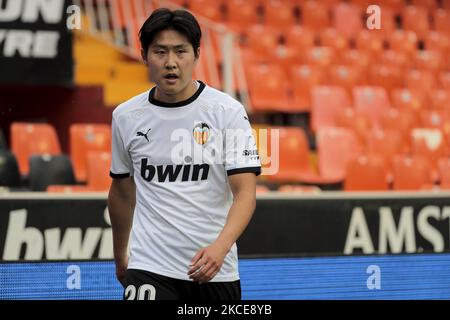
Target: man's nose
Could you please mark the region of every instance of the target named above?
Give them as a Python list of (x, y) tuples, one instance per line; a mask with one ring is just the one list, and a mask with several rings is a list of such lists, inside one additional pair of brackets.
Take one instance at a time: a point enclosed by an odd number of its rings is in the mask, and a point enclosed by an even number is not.
[(165, 67), (168, 69), (172, 69), (176, 67), (176, 57), (174, 53), (170, 51), (169, 51), (166, 62)]

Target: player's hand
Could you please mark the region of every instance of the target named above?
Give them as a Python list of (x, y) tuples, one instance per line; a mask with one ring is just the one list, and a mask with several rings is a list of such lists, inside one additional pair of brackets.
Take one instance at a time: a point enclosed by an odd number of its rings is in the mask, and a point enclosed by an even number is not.
[(207, 247), (203, 248), (198, 251), (194, 257), (191, 262), (190, 268), (188, 272), (188, 276), (196, 282), (205, 283), (209, 281), (214, 278), (216, 274), (220, 271), (225, 257), (228, 252), (226, 248), (222, 246), (218, 243), (214, 243)]
[(122, 259), (118, 260), (117, 258), (115, 262), (116, 268), (116, 277), (123, 287), (125, 287), (125, 283), (127, 272), (128, 262), (128, 258), (127, 256)]

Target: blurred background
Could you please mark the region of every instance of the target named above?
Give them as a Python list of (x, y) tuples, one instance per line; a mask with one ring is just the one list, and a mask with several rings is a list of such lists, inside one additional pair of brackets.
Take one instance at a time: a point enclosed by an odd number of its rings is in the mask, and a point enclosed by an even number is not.
[[(140, 57), (139, 28), (152, 11), (157, 7), (186, 8), (198, 18), (203, 32), (200, 60), (194, 77), (241, 100), (249, 114), (266, 174), (275, 162), (278, 170), (258, 177), (258, 203), (254, 219), (240, 241), (241, 258), (260, 258), (322, 256), (413, 254), (412, 258), (423, 253), (431, 254), (433, 265), (418, 264), (412, 273), (424, 281), (421, 298), (449, 298), (450, 276), (444, 267), (448, 264), (450, 209), (448, 202), (450, 183), (450, 0), (444, 0), (170, 0), (48, 0), (2, 0), (0, 4), (0, 241), (0, 272), (14, 276), (17, 261), (82, 260), (112, 260), (110, 225), (106, 211), (106, 194), (110, 185), (111, 113), (117, 105), (153, 86)], [(243, 287), (246, 298), (355, 298), (368, 290), (364, 281), (352, 284), (353, 275), (344, 272), (340, 285), (348, 289), (334, 295), (301, 295), (308, 275), (297, 283), (298, 294), (287, 294), (288, 287), (262, 296), (266, 284), (261, 277), (254, 280), (260, 287)], [(409, 282), (393, 284), (394, 298), (415, 297)], [(0, 277), (5, 289), (0, 298), (13, 298), (11, 277)], [(243, 271), (261, 267), (250, 259), (243, 264)], [(326, 293), (330, 282), (318, 280), (312, 287), (322, 286)], [(331, 269), (318, 268), (317, 280), (326, 273)], [(314, 271), (300, 265), (298, 275)], [(400, 258), (389, 270), (405, 266)], [(270, 138), (275, 128), (280, 142)], [(373, 297), (393, 298), (385, 293)], [(108, 281), (119, 290), (111, 276)], [(291, 260), (294, 265), (306, 260)], [(42, 270), (33, 264), (30, 270)], [(281, 269), (272, 269), (275, 277)]]

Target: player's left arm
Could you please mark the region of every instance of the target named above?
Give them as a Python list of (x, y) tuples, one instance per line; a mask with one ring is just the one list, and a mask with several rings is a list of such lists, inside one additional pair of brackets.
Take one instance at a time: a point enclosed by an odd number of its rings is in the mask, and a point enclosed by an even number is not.
[(228, 176), (229, 182), (233, 195), (233, 203), (229, 210), (226, 223), (223, 229), (214, 243), (209, 246), (199, 250), (191, 262), (191, 267), (188, 274), (193, 280), (202, 283), (208, 282), (219, 272), (225, 257), (233, 245), (238, 239), (245, 229), (250, 221), (256, 206), (256, 175), (253, 173), (240, 173)]

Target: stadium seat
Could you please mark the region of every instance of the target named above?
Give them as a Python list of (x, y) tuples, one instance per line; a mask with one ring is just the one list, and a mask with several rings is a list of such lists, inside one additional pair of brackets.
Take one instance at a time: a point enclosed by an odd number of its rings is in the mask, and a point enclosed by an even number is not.
[(446, 10), (442, 9), (438, 9), (434, 12), (434, 16), (433, 17), (435, 30), (444, 34), (450, 35), (450, 7)]
[(439, 159), (445, 157), (449, 157), (449, 151), (443, 134), (441, 130), (437, 128), (416, 128), (411, 131), (411, 150), (413, 155), (421, 156), (427, 159), (430, 165), (429, 169), (432, 175), (433, 181), (436, 181), (438, 177), (437, 168)]
[(426, 158), (419, 156), (410, 157), (408, 156), (396, 156), (393, 160), (393, 190), (429, 190), (433, 184), (433, 180), (430, 168), (430, 164)]
[(112, 181), (109, 175), (111, 164), (111, 152), (89, 152), (87, 156), (87, 186), (93, 191), (108, 191), (110, 187)]
[(263, 1), (264, 7), (264, 19), (266, 25), (274, 26), (280, 28), (288, 28), (293, 27), (296, 23), (294, 13), (294, 9), (291, 3), (285, 1), (275, 0)]
[(337, 55), (340, 55), (347, 50), (348, 50), (349, 46), (349, 41), (341, 34), (336, 31), (336, 29), (332, 28), (327, 28), (321, 32), (319, 36), (320, 38), (320, 45), (325, 47), (329, 47), (333, 48)]
[(450, 118), (449, 115), (449, 111), (444, 109), (436, 110), (425, 109), (420, 111), (420, 127), (425, 128), (441, 128), (443, 127), (445, 123), (449, 122)]
[(450, 90), (438, 89), (436, 90), (431, 92), (429, 96), (430, 104), (431, 109), (435, 110), (448, 111), (450, 110)]
[(189, 9), (195, 13), (199, 14), (199, 15), (212, 20), (216, 22), (222, 22), (224, 18), (223, 15), (223, 10), (221, 1), (196, 0), (189, 0)]
[(433, 11), (437, 9), (437, 2), (439, 1), (433, 0), (411, 0), (411, 4), (418, 7), (422, 7), (424, 9), (431, 11)]
[[(432, 51), (439, 52), (441, 56), (441, 57), (445, 58), (446, 57), (450, 54), (450, 32), (449, 30), (449, 34), (441, 33), (442, 32), (431, 31), (426, 37), (424, 43), (425, 41), (425, 49), (434, 52)], [(450, 20), (450, 15), (449, 18)], [(450, 29), (450, 24), (449, 27)]]
[(395, 108), (389, 108), (386, 113), (382, 115), (380, 123), (381, 123), (381, 128), (385, 130), (392, 130), (397, 131), (397, 130), (401, 133), (403, 141), (408, 147), (410, 143), (410, 132), (412, 128), (419, 126), (419, 119), (416, 113), (407, 109), (403, 109), (403, 110)]
[(407, 110), (413, 111), (418, 117), (419, 111), (425, 108), (427, 100), (427, 94), (420, 90), (409, 89), (403, 88), (399, 88), (392, 90), (391, 94), (392, 102), (392, 106), (402, 111)]
[(358, 86), (353, 89), (353, 97), (354, 107), (356, 111), (367, 115), (375, 126), (379, 125), (382, 114), (386, 113), (390, 105), (389, 99), (385, 89), (381, 87), (367, 86)]
[(17, 159), (21, 175), (26, 176), (29, 172), (29, 157), (33, 155), (41, 155), (46, 154), (53, 155), (57, 155), (61, 153), (61, 149), (56, 131), (52, 125), (41, 123), (24, 123), (16, 122), (11, 124), (10, 131), (11, 129), (11, 149)]
[(396, 155), (407, 154), (409, 151), (409, 146), (408, 141), (405, 141), (403, 133), (399, 130), (387, 129), (376, 129), (367, 131), (367, 155), (376, 155), (384, 159), (386, 165), (388, 169), (391, 169), (391, 161)]
[(225, 21), (228, 27), (237, 32), (244, 32), (250, 27), (256, 24), (261, 23), (261, 17), (258, 11), (258, 6), (254, 2), (245, 0), (228, 0), (230, 1), (225, 1), (226, 9)]
[(443, 88), (444, 89), (450, 91), (450, 71), (446, 71), (448, 72), (441, 72), (440, 76), (439, 74), (439, 79), (441, 84)]
[(30, 168), (29, 183), (32, 191), (46, 191), (47, 187), (51, 185), (75, 185), (75, 180), (70, 159), (67, 155), (58, 155), (54, 156), (46, 155), (44, 156), (32, 156), (30, 159)]
[(450, 159), (448, 158), (440, 158), (438, 162), (439, 177), (440, 183), (440, 188), (444, 190), (450, 190)]
[(384, 50), (377, 58), (377, 62), (378, 64), (390, 66), (399, 68), (402, 70), (410, 66), (410, 61), (409, 56), (402, 52), (389, 49), (390, 50)]
[(280, 36), (278, 31), (272, 27), (262, 25), (254, 25), (248, 28), (246, 31), (247, 46), (253, 50), (257, 54), (263, 57), (269, 55), (277, 46), (280, 42)]
[(316, 65), (323, 68), (327, 68), (336, 60), (336, 56), (333, 48), (329, 47), (314, 47), (309, 49), (305, 49), (302, 53), (302, 63)]
[(418, 40), (417, 36), (414, 32), (410, 31), (401, 30), (397, 30), (387, 36), (387, 41), (390, 49), (397, 51), (403, 52), (409, 56), (411, 56), (415, 53), (418, 48)]
[(361, 30), (356, 36), (356, 48), (365, 52), (372, 57), (377, 57), (383, 51), (384, 45), (384, 38), (381, 33), (372, 32), (371, 30)]
[(348, 95), (343, 88), (335, 86), (315, 86), (311, 92), (312, 97), (311, 120), (311, 127), (314, 132), (316, 132), (320, 129), (326, 127), (337, 127), (337, 116), (343, 113), (344, 111), (350, 104)]
[(371, 58), (369, 54), (367, 52), (359, 50), (351, 49), (343, 52), (339, 58), (339, 64), (342, 64), (350, 66), (355, 68), (356, 67), (360, 69), (362, 77), (365, 79), (367, 78), (366, 73), (368, 69), (371, 62)]
[(406, 30), (415, 32), (421, 38), (426, 36), (430, 29), (429, 24), (428, 12), (425, 8), (417, 6), (407, 6), (404, 11), (402, 16), (403, 18), (403, 29)]
[(430, 92), (434, 90), (437, 86), (437, 81), (436, 77), (434, 73), (428, 70), (411, 69), (406, 71), (405, 77), (405, 81), (406, 87), (413, 90), (420, 91), (425, 95)]
[[(267, 180), (278, 183), (301, 182), (317, 176), (313, 166), (310, 160), (310, 152), (306, 135), (302, 129), (294, 127), (272, 127), (268, 129), (279, 129), (279, 169), (276, 174), (267, 176)], [(272, 155), (273, 146), (268, 146), (269, 150), (267, 152)], [(271, 141), (270, 136), (268, 141)]]
[(345, 177), (347, 167), (349, 160), (361, 154), (362, 148), (355, 135), (351, 130), (344, 128), (325, 127), (318, 130), (317, 135), (318, 165), (319, 173), (322, 178), (337, 181), (343, 181)]
[(443, 66), (443, 59), (440, 53), (435, 51), (427, 50), (423, 50), (416, 52), (413, 57), (412, 63), (414, 68), (421, 69), (429, 70), (433, 73), (437, 73)]
[(371, 120), (368, 115), (360, 111), (355, 110), (354, 108), (349, 107), (341, 112), (336, 114), (335, 119), (336, 117), (336, 126), (344, 128), (351, 130), (360, 143), (365, 144), (366, 136), (367, 132), (374, 126)]
[(301, 26), (297, 25), (288, 29), (282, 34), (282, 38), (283, 38), (286, 45), (295, 48), (298, 52), (302, 52), (304, 50), (314, 47), (315, 43), (315, 37), (314, 33), (310, 30)]
[(337, 32), (347, 38), (351, 38), (355, 36), (362, 28), (362, 14), (361, 7), (350, 3), (341, 2), (334, 6), (333, 11), (333, 25)]
[(0, 150), (0, 187), (4, 187), (13, 188), (21, 186), (21, 179), (17, 161), (15, 156), (9, 151), (5, 149)]
[(359, 67), (355, 67), (347, 65), (343, 65), (335, 64), (330, 67), (329, 70), (327, 80), (328, 78), (328, 83), (334, 86), (340, 86), (345, 88), (346, 92), (351, 96), (353, 88), (356, 86), (367, 85), (364, 73)]
[(398, 66), (378, 64), (373, 64), (369, 70), (369, 84), (372, 86), (376, 86), (384, 88), (389, 95), (393, 89), (405, 86), (404, 85), (403, 80), (403, 70)]
[(386, 191), (389, 189), (388, 174), (388, 170), (383, 158), (375, 156), (368, 156), (362, 155), (349, 161), (344, 182), (344, 191)]
[(291, 68), (291, 77), (294, 101), (294, 105), (300, 110), (306, 111), (310, 111), (312, 106), (311, 97), (311, 91), (313, 87), (322, 83), (324, 77), (324, 73), (323, 69), (317, 66), (311, 65), (296, 65)]
[(301, 21), (303, 26), (311, 29), (315, 31), (319, 31), (325, 29), (331, 25), (330, 20), (330, 14), (329, 7), (321, 1), (306, 0), (308, 1), (301, 3)]
[(256, 186), (256, 193), (258, 194), (262, 194), (270, 192), (270, 190), (267, 186), (258, 184)]
[(90, 151), (103, 151), (110, 152), (111, 148), (111, 130), (109, 125), (101, 124), (72, 124), (70, 127), (70, 153), (74, 168), (75, 176), (77, 181), (84, 182), (87, 178), (87, 156)]

